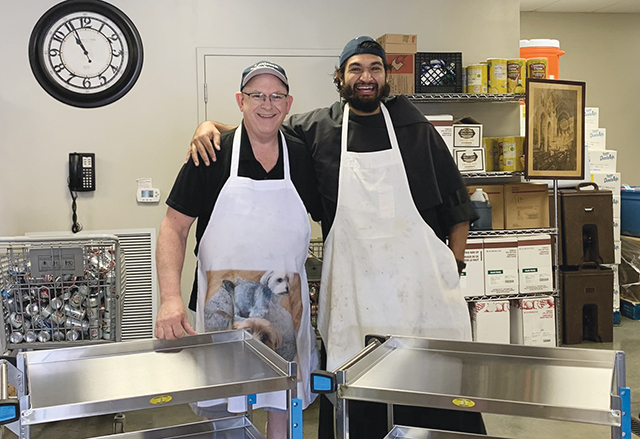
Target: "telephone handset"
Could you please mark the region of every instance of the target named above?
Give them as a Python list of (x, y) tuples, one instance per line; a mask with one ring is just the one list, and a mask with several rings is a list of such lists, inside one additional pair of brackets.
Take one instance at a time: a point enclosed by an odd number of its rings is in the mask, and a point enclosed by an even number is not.
[(69, 153), (69, 189), (72, 191), (95, 191), (95, 153)]

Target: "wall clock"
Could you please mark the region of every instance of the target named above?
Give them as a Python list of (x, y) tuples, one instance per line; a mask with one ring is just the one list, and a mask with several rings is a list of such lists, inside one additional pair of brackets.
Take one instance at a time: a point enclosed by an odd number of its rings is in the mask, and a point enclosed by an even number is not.
[(133, 87), (141, 72), (143, 59), (143, 47), (141, 38), (132, 21), (120, 10), (114, 6), (101, 0), (68, 0), (54, 6), (42, 15), (32, 31), (29, 44), (29, 57), (31, 68), (36, 79), (46, 92), (60, 101), (73, 106), (84, 108), (100, 107), (111, 103), (121, 98)]

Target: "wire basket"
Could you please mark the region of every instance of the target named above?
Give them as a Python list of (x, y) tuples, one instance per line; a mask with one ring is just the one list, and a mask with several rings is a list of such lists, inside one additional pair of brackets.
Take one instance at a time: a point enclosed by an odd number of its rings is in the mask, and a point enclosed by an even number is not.
[(0, 301), (4, 323), (0, 327), (0, 343), (3, 351), (9, 348), (44, 348), (86, 342), (120, 341), (121, 304), (123, 299), (124, 281), (118, 238), (112, 235), (87, 235), (81, 237), (57, 238), (0, 238)]
[(462, 53), (458, 52), (447, 52), (433, 53), (417, 52), (415, 58), (415, 93), (462, 93)]

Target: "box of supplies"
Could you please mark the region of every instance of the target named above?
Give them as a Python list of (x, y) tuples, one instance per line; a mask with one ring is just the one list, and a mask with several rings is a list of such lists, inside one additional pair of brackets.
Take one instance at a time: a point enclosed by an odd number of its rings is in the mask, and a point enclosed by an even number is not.
[(465, 297), (484, 296), (484, 262), (483, 239), (476, 239), (472, 238), (467, 240), (465, 250), (464, 261), (466, 265), (465, 269), (461, 272), (460, 283), (462, 291)]
[(513, 229), (542, 228), (549, 227), (549, 203), (548, 186), (545, 184), (533, 183), (516, 183), (504, 185), (505, 229)]
[(598, 185), (599, 189), (604, 190), (610, 190), (613, 196), (620, 195), (621, 193), (621, 174), (614, 172), (591, 172), (591, 181)]
[(585, 144), (589, 150), (606, 150), (606, 128), (597, 128), (593, 129), (585, 129)]
[(546, 234), (534, 234), (536, 235), (519, 236), (518, 239), (519, 290), (521, 294), (525, 294), (547, 292), (551, 293), (553, 289), (552, 250), (552, 243), (551, 236)]
[(453, 149), (454, 161), (461, 172), (484, 172), (485, 168), (485, 163), (484, 148), (462, 148), (454, 147)]
[(509, 300), (499, 300), (497, 301), (481, 301), (469, 303), (471, 316), (473, 341), (480, 342), (510, 344), (510, 325)]
[(470, 148), (482, 148), (482, 124), (453, 124), (453, 147)]
[(604, 172), (611, 173), (616, 172), (617, 160), (617, 151), (613, 150), (588, 150), (590, 172)]
[(417, 53), (417, 35), (409, 34), (385, 34), (375, 39), (383, 48), (388, 53)]
[(585, 107), (585, 129), (588, 130), (595, 129), (599, 128), (599, 107)]
[(414, 61), (415, 55), (411, 53), (403, 53), (399, 54), (386, 52), (386, 63), (392, 66), (388, 76), (388, 83), (392, 94), (413, 94), (415, 90), (414, 85)]
[(555, 302), (553, 297), (549, 296), (544, 296), (538, 298), (520, 299), (512, 300), (510, 308), (511, 336), (511, 343), (516, 344), (532, 346), (556, 346), (556, 329)]
[(437, 115), (424, 115), (427, 120), (434, 126), (444, 141), (448, 148), (451, 154), (453, 155), (453, 115), (447, 114), (441, 114)]
[(519, 280), (518, 271), (518, 243), (516, 235), (496, 238), (484, 238), (484, 245), (485, 273), (485, 296), (517, 294), (519, 288), (518, 284)]

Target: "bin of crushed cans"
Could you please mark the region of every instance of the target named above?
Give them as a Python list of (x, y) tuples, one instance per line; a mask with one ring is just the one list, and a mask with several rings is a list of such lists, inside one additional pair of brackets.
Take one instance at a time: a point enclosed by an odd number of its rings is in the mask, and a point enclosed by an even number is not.
[(91, 235), (71, 236), (53, 237), (24, 237), (0, 238), (0, 302), (2, 309), (3, 323), (0, 327), (0, 344), (3, 351), (7, 349), (32, 347), (43, 348), (87, 342), (121, 341), (120, 328), (124, 281), (118, 237), (111, 235)]

